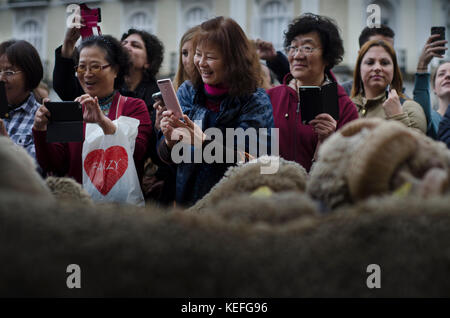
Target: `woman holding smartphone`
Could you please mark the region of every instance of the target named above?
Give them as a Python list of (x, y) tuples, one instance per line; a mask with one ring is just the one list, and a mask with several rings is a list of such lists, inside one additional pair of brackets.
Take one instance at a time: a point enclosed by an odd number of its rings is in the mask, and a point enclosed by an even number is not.
[(279, 128), (280, 142), (280, 156), (288, 160), (296, 161), (309, 171), (311, 167), (321, 143), (338, 129), (348, 122), (358, 118), (356, 108), (340, 85), (337, 85), (337, 99), (339, 110), (339, 118), (337, 122), (330, 114), (324, 113), (320, 114), (306, 125), (302, 123), (300, 108), (305, 107), (299, 97), (299, 86), (323, 86), (337, 81), (330, 70), (341, 61), (344, 52), (342, 40), (335, 22), (326, 17), (313, 14), (304, 14), (293, 21), (288, 27), (285, 37), (285, 43), (290, 69), (290, 73), (285, 76), (283, 85), (278, 86), (268, 91), (274, 110), (275, 127)]
[[(81, 103), (83, 108), (83, 119), (85, 123), (96, 123), (101, 127), (105, 135), (111, 135), (115, 133), (117, 127), (111, 121), (122, 115), (138, 119), (140, 122), (134, 148), (134, 160), (139, 179), (142, 180), (144, 160), (152, 130), (151, 120), (146, 106), (143, 100), (134, 98), (121, 96), (118, 90), (122, 86), (129, 69), (129, 56), (124, 50), (119, 41), (110, 35), (91, 37), (83, 41), (79, 48), (79, 55), (77, 59), (76, 71), (78, 80), (85, 93), (74, 100)], [(82, 150), (83, 142), (57, 143), (46, 143), (46, 136), (47, 126), (51, 114), (44, 103), (38, 110), (34, 121), (33, 132), (36, 148), (36, 156), (39, 163), (44, 170), (60, 176), (69, 176), (82, 184)], [(122, 113), (117, 113), (120, 107)], [(124, 101), (121, 107), (120, 102)]]
[(412, 100), (406, 100), (405, 96), (402, 92), (403, 83), (395, 52), (391, 45), (384, 41), (380, 40), (373, 40), (364, 44), (360, 49), (354, 72), (354, 78), (351, 96), (353, 102), (357, 106), (360, 117), (378, 117), (389, 120), (397, 120), (405, 125), (426, 134), (427, 127), (427, 123), (424, 112), (419, 104)]
[[(161, 159), (167, 162), (173, 163), (172, 148), (180, 142), (188, 146), (183, 148), (184, 156), (195, 157), (194, 152), (201, 151), (213, 143), (223, 149), (224, 156), (228, 153), (234, 161), (227, 163), (222, 160), (207, 163), (201, 153), (201, 162), (182, 161), (177, 164), (177, 176), (176, 203), (186, 206), (190, 206), (203, 197), (223, 176), (228, 167), (241, 159), (239, 155), (245, 152), (239, 152), (236, 146), (231, 149), (225, 147), (225, 138), (221, 141), (216, 140), (212, 141), (204, 132), (209, 128), (216, 128), (224, 138), (227, 128), (237, 129), (241, 127), (244, 131), (251, 129), (267, 128), (270, 137), (270, 130), (273, 126), (272, 108), (268, 97), (263, 88), (258, 88), (262, 82), (259, 65), (255, 50), (238, 24), (230, 18), (219, 17), (203, 22), (193, 39), (194, 55), (194, 64), (197, 71), (193, 72), (191, 81), (184, 82), (178, 90), (177, 94), (183, 113), (184, 122), (179, 119), (170, 111), (164, 111), (161, 123), (162, 136), (158, 148)], [(245, 143), (245, 151), (248, 152), (249, 144)], [(260, 138), (257, 142), (264, 142)]]

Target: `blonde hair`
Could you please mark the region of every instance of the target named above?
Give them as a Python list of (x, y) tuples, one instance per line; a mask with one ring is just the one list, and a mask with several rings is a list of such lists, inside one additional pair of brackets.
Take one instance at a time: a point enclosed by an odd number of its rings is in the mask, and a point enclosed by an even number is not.
[[(185, 43), (192, 40), (193, 39), (196, 32), (200, 29), (200, 25), (198, 25), (191, 28), (185, 32), (181, 39), (179, 47), (179, 56), (178, 67), (177, 72), (174, 79), (174, 84), (175, 90), (179, 90), (178, 89), (184, 81), (189, 80), (190, 80), (190, 76), (186, 71), (182, 62), (182, 48)], [(189, 62), (193, 62), (193, 60)]]

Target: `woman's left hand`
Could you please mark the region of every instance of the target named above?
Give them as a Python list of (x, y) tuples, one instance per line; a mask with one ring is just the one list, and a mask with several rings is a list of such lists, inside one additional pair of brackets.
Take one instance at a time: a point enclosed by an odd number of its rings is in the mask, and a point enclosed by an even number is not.
[(398, 95), (395, 89), (392, 89), (389, 93), (388, 97), (382, 106), (387, 117), (391, 117), (402, 113), (403, 112), (400, 100)]
[(187, 115), (183, 115), (184, 121), (185, 122), (179, 121), (176, 129), (174, 129), (174, 133), (178, 136), (181, 136), (180, 140), (184, 143), (190, 144), (195, 146), (202, 145), (207, 136), (204, 133), (201, 128), (192, 121), (191, 121)]
[(97, 97), (94, 97), (94, 98), (87, 94), (86, 94), (76, 98), (75, 101), (80, 103), (84, 108), (83, 115), (83, 120), (87, 123), (100, 123), (103, 119), (103, 117), (105, 117), (100, 108)]
[(310, 124), (314, 127), (314, 131), (318, 134), (318, 138), (321, 143), (323, 141), (336, 131), (337, 123), (332, 116), (326, 113), (323, 113), (316, 116), (315, 119), (312, 120), (308, 123)]
[(97, 97), (92, 97), (87, 94), (75, 98), (77, 99), (74, 100), (78, 102), (84, 106), (83, 115), (83, 121), (87, 123), (97, 123), (101, 127), (105, 134), (105, 135), (110, 134), (114, 134), (116, 130), (116, 127), (109, 118), (105, 116), (100, 108)]

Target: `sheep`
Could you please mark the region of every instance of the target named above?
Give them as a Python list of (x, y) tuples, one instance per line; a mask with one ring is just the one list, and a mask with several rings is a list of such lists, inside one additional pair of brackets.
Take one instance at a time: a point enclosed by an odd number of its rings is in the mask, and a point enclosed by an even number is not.
[(398, 123), (379, 119), (359, 119), (343, 127), (340, 131), (328, 138), (319, 151), (319, 161), (312, 166), (306, 192), (314, 198), (324, 202), (329, 209), (333, 209), (344, 204), (351, 204), (367, 198), (373, 195), (381, 195), (387, 193), (393, 193), (397, 190), (401, 191), (408, 188), (407, 193), (424, 197), (442, 194), (447, 190), (450, 168), (450, 151), (441, 143), (436, 142), (405, 127)]
[[(193, 206), (187, 210), (191, 212), (195, 211), (199, 212), (213, 206), (222, 200), (228, 200), (233, 194), (237, 194), (245, 192), (252, 192), (262, 186), (268, 186), (273, 192), (290, 191), (297, 191), (301, 193), (305, 191), (306, 186), (307, 174), (305, 169), (297, 163), (285, 160), (283, 158), (272, 156), (262, 156), (244, 164), (240, 164), (229, 168), (225, 173), (224, 177), (201, 199)], [(261, 173), (261, 167), (267, 167), (267, 163), (278, 164), (278, 170), (272, 174), (265, 174)]]
[(9, 138), (4, 136), (0, 136), (0, 192), (12, 192), (19, 191), (23, 193), (27, 193), (30, 197), (43, 197), (48, 199), (52, 199), (51, 193), (45, 183), (36, 170), (37, 166), (33, 158), (27, 153), (25, 149), (17, 145)]
[[(0, 268), (0, 296), (89, 297), (384, 297), (436, 297), (449, 296), (450, 281), (445, 279), (450, 262), (450, 214), (448, 210), (450, 198), (436, 197), (425, 201), (419, 198), (383, 198), (370, 200), (345, 208), (334, 214), (289, 217), (285, 220), (268, 217), (263, 228), (259, 223), (227, 219), (212, 211), (204, 213), (190, 213), (177, 209), (166, 213), (153, 207), (149, 208), (129, 207), (115, 205), (89, 206), (75, 202), (70, 206), (43, 200), (26, 202), (27, 195), (7, 196), (0, 193), (0, 259), (5, 260)], [(381, 289), (371, 289), (366, 286), (367, 268), (371, 263), (381, 266)], [(69, 289), (65, 283), (70, 274), (65, 271), (69, 264), (78, 264), (81, 270), (81, 288)], [(280, 214), (286, 214), (282, 193), (276, 193), (280, 200)]]
[(94, 204), (89, 194), (83, 189), (81, 185), (72, 178), (62, 177), (47, 177), (45, 181), (47, 186), (51, 191), (54, 196), (59, 200), (63, 200), (68, 201), (76, 200), (83, 203), (91, 205)]

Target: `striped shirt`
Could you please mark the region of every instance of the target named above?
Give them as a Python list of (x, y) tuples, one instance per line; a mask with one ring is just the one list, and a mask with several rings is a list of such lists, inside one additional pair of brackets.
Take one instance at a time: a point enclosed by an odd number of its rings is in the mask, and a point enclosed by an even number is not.
[(35, 148), (33, 140), (32, 129), (36, 112), (40, 106), (40, 105), (36, 100), (32, 92), (27, 101), (19, 107), (9, 111), (6, 118), (3, 119), (7, 131), (11, 139), (18, 145), (24, 147), (31, 156), (35, 159)]

